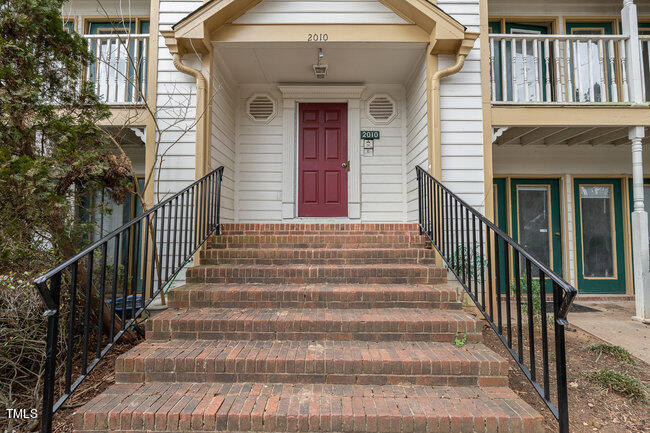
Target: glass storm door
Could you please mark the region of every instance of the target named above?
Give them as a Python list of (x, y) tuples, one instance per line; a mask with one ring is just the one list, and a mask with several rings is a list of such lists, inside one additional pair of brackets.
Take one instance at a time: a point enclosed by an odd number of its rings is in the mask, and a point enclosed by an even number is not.
[(577, 281), (579, 291), (589, 293), (625, 293), (625, 280), (622, 218), (621, 179), (576, 179), (574, 183), (576, 248), (577, 256)]
[[(574, 44), (571, 52), (572, 66), (572, 83), (575, 94), (573, 99), (577, 102), (606, 102), (608, 94), (611, 101), (610, 79), (611, 71), (608, 62), (604, 72), (600, 61), (601, 53), (597, 39), (590, 41), (579, 41)], [(578, 35), (594, 35), (599, 36), (612, 34), (612, 23), (567, 23), (566, 28), (567, 34)], [(606, 60), (609, 56), (609, 47), (604, 43), (602, 54)], [(606, 83), (603, 88), (602, 82)]]
[[(562, 276), (561, 222), (559, 198), (559, 179), (511, 179), (512, 221), (512, 237), (543, 264), (558, 274)], [(532, 278), (539, 278), (539, 270), (534, 265), (531, 269)], [(522, 276), (526, 274), (525, 263), (521, 258), (520, 267), (520, 272)]]

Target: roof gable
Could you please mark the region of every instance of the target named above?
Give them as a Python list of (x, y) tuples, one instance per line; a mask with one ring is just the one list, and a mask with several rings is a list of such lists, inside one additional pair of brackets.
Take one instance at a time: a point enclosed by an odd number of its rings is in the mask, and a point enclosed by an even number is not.
[(305, 24), (412, 24), (412, 22), (402, 17), (387, 7), (379, 0), (343, 1), (308, 0), (263, 0), (233, 21), (233, 24), (294, 24), (298, 23)]

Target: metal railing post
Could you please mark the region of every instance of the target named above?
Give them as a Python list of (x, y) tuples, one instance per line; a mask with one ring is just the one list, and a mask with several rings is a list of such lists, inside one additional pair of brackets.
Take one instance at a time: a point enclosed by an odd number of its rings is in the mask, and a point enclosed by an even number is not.
[[(56, 364), (57, 353), (58, 331), (61, 273), (57, 273), (51, 279), (49, 292), (53, 305), (47, 307), (51, 308), (45, 313), (48, 318), (47, 325), (47, 331), (46, 350), (44, 370), (44, 385), (41, 426), (41, 433), (47, 433), (51, 432), (52, 426)], [(47, 287), (44, 283), (39, 285), (39, 291), (47, 290)]]

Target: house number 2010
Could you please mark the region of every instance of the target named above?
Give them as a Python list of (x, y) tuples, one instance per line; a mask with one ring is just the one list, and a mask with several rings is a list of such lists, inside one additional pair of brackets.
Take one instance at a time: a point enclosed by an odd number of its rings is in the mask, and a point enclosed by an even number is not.
[(309, 33), (307, 41), (310, 42), (324, 42), (328, 41), (328, 34), (326, 33)]

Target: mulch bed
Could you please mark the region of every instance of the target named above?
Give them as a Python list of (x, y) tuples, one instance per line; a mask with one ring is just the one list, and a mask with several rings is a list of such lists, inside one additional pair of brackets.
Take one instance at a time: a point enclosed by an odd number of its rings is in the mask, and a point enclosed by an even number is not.
[[(625, 364), (606, 354), (599, 355), (586, 350), (589, 345), (603, 341), (579, 329), (570, 327), (566, 334), (567, 357), (568, 369), (570, 429), (572, 433), (600, 432), (604, 433), (623, 432), (637, 433), (648, 432), (650, 428), (649, 405), (631, 401), (617, 393), (604, 390), (600, 386), (589, 381), (584, 374), (590, 371), (604, 369), (610, 369), (620, 372), (625, 372), (647, 384), (650, 377), (650, 365), (636, 358), (636, 365)], [(553, 416), (491, 328), (485, 325), (483, 335), (485, 344), (504, 357), (510, 360), (509, 385), (519, 396), (542, 414), (545, 419), (545, 426), (548, 433), (557, 432), (558, 424)], [(555, 379), (555, 372), (551, 371), (551, 384)], [(554, 394), (552, 401), (557, 401)], [(551, 336), (550, 343), (554, 341)]]

